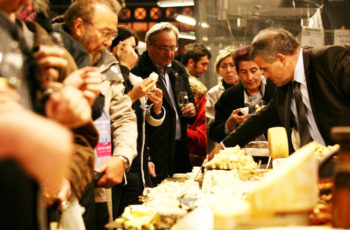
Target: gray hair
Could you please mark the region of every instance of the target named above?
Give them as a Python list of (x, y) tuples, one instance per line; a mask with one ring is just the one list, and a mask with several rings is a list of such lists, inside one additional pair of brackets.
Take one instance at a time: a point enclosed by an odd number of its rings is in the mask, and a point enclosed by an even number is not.
[(176, 36), (176, 40), (178, 40), (179, 35), (179, 31), (175, 26), (170, 23), (166, 22), (163, 22), (155, 24), (152, 28), (147, 31), (145, 38), (145, 42), (147, 43), (148, 41), (153, 42), (152, 37), (157, 34), (163, 31), (172, 31), (174, 32)]
[(266, 28), (268, 29), (261, 30), (254, 38), (252, 43), (252, 47), (251, 54), (253, 58), (257, 56), (261, 56), (264, 60), (270, 62), (274, 62), (276, 58), (276, 54), (279, 53), (286, 55), (290, 55), (294, 54), (299, 46), (299, 42), (291, 33), (284, 29), (280, 28)]
[(71, 4), (67, 10), (64, 15), (64, 20), (66, 24), (70, 30), (73, 28), (74, 22), (77, 18), (82, 18), (83, 20), (90, 21), (92, 16), (91, 17), (92, 13), (95, 9), (95, 5), (98, 4), (103, 4), (107, 6), (117, 15), (118, 15), (123, 6), (124, 0), (117, 0), (119, 1), (113, 0), (74, 0)]

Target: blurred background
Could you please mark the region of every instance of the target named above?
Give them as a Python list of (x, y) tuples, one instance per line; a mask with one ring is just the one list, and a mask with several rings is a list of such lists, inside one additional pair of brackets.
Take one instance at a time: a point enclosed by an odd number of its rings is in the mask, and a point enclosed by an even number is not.
[[(334, 44), (350, 45), (350, 0), (157, 0), (126, 0), (126, 7), (119, 14), (119, 24), (127, 25), (136, 31), (143, 41), (145, 34), (156, 22), (167, 21), (172, 23), (179, 28), (181, 35), (179, 41), (179, 57), (184, 45), (196, 41), (206, 45), (212, 53), (211, 67), (200, 79), (209, 88), (217, 83), (217, 78), (212, 66), (219, 51), (227, 46), (240, 47), (250, 43), (259, 30), (269, 27), (282, 27), (288, 30), (298, 37), (303, 46), (320, 46)], [(70, 4), (70, 0), (50, 0), (53, 15), (62, 14)], [(144, 45), (139, 48), (144, 49)]]

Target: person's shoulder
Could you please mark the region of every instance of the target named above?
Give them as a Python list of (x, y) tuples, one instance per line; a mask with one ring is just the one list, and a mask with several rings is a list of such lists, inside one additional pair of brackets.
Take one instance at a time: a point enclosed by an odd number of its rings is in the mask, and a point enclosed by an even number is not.
[(187, 77), (187, 73), (184, 65), (179, 61), (175, 59), (172, 62), (172, 68), (178, 72), (182, 74), (182, 73), (186, 73), (186, 77)]
[(233, 86), (226, 90), (225, 91), (223, 94), (230, 96), (234, 95), (238, 95), (242, 94), (244, 89), (242, 84), (240, 81), (240, 83), (234, 86)]
[(346, 53), (350, 54), (350, 48), (349, 46), (335, 45), (331, 45), (322, 47), (314, 48), (304, 48), (304, 53), (310, 53), (311, 57), (316, 57), (328, 55), (336, 55), (344, 53)]
[(214, 86), (208, 90), (207, 94), (210, 94), (208, 95), (215, 93), (219, 90), (220, 90), (220, 83)]

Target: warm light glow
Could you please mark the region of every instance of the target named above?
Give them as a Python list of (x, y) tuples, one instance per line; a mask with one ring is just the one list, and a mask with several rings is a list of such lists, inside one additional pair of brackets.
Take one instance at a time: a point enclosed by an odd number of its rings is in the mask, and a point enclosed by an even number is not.
[(159, 7), (175, 7), (190, 6), (194, 6), (194, 1), (192, 0), (159, 0), (157, 4), (158, 4)]
[(196, 40), (196, 39), (195, 35), (188, 34), (184, 33), (180, 33), (179, 36), (179, 38), (192, 40)]
[(192, 25), (194, 26), (196, 24), (196, 20), (193, 18), (188, 16), (180, 15), (176, 15), (175, 18), (176, 20), (185, 24)]
[(205, 23), (207, 22), (202, 22), (201, 24), (202, 28), (209, 28), (209, 24)]

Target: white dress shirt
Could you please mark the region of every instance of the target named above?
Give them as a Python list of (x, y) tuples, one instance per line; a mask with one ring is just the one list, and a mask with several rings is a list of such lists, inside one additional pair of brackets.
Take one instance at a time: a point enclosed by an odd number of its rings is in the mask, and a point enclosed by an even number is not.
[[(306, 78), (304, 68), (303, 55), (303, 51), (301, 47), (294, 73), (294, 78), (293, 80), (299, 83), (300, 83), (300, 88), (302, 96), (302, 99), (306, 109), (306, 117), (308, 121), (309, 125), (309, 131), (312, 138), (312, 139), (320, 144), (325, 145), (325, 143), (321, 135), (316, 123), (312, 110), (309, 98), (309, 94), (308, 94)], [(296, 103), (294, 98), (293, 96), (291, 103), (291, 110), (294, 116), (296, 121), (294, 122), (298, 123), (297, 114)]]

